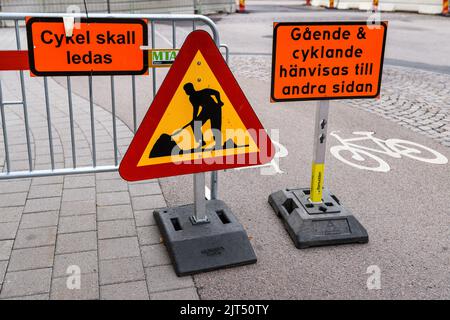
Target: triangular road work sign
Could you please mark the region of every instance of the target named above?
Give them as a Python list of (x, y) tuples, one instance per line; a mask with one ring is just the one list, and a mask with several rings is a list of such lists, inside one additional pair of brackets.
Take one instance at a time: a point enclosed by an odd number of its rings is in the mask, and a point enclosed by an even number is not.
[(133, 181), (185, 174), (219, 170), (223, 169), (264, 164), (273, 158), (275, 150), (269, 138), (211, 37), (207, 32), (199, 30), (193, 32), (188, 36), (175, 61), (168, 73), (141, 124), (120, 165), (119, 173), (125, 180)]

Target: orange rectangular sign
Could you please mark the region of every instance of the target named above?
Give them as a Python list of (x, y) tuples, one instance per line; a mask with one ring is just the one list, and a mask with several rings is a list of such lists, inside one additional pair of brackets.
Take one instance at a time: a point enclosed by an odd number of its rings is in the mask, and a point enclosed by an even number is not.
[(387, 27), (387, 22), (382, 22), (378, 25), (369, 25), (365, 22), (307, 22), (303, 23), (274, 23), (273, 40), (271, 94), (271, 102), (331, 99), (374, 98), (379, 95), (380, 91)]
[(148, 54), (139, 47), (147, 45), (148, 34), (147, 21), (140, 19), (83, 18), (75, 21), (75, 26), (71, 37), (66, 36), (64, 25), (62, 18), (42, 18), (34, 17), (27, 19), (26, 23), (30, 70), (34, 75), (43, 76), (66, 75), (124, 75), (143, 74), (148, 72)]

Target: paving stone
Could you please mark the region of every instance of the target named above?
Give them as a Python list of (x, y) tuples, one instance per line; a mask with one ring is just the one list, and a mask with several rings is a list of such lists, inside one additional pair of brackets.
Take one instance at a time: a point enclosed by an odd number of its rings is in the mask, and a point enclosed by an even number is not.
[(0, 211), (0, 223), (11, 222), (15, 222), (20, 221), (21, 215), (22, 215), (23, 207), (10, 207), (6, 208), (1, 208)]
[(150, 180), (144, 180), (138, 181), (128, 182), (129, 185), (133, 185), (146, 184), (155, 183), (159, 183), (158, 180), (159, 179), (152, 179)]
[(40, 269), (24, 271), (14, 272), (7, 272), (3, 285), (1, 293), (0, 298), (16, 297), (36, 295), (37, 294), (48, 293), (50, 290), (52, 268), (46, 268), (44, 269)]
[(61, 217), (59, 221), (58, 233), (73, 233), (78, 232), (93, 231), (97, 229), (96, 220), (96, 215), (80, 215), (82, 216), (77, 216)]
[(49, 212), (45, 212), (25, 214), (22, 217), (20, 224), (20, 229), (33, 228), (52, 226), (57, 226), (59, 217), (58, 216), (58, 212), (56, 211), (51, 211)]
[(145, 279), (145, 275), (144, 271), (140, 257), (136, 257), (132, 258), (127, 258), (108, 260), (101, 260), (99, 264), (100, 266), (100, 284), (102, 285), (134, 281), (143, 280)]
[(67, 271), (70, 266), (79, 266), (82, 275), (83, 274), (98, 273), (98, 264), (97, 251), (86, 251), (88, 252), (83, 252), (67, 254), (56, 255), (53, 268), (53, 277), (56, 278), (61, 277), (65, 277), (68, 275)]
[[(93, 165), (92, 161), (92, 157), (90, 156), (85, 157), (81, 157), (77, 156), (77, 166), (81, 167), (84, 166), (91, 166)], [(67, 164), (67, 159), (66, 162)]]
[(97, 250), (97, 235), (95, 231), (85, 232), (66, 234), (59, 234), (57, 237), (56, 250), (56, 254), (70, 253), (81, 252), (86, 251)]
[(142, 196), (149, 195), (162, 194), (162, 191), (160, 186), (159, 183), (155, 182), (154, 183), (142, 184), (130, 184), (129, 187), (130, 194), (134, 197), (137, 196)]
[(5, 240), (14, 239), (18, 228), (19, 222), (11, 222), (9, 223), (0, 223), (0, 240)]
[(0, 194), (0, 207), (7, 207), (24, 206), (26, 201), (27, 195), (27, 193), (10, 193), (6, 194)]
[(146, 282), (144, 281), (139, 281), (135, 282), (131, 282), (123, 283), (108, 285), (104, 285), (100, 287), (100, 295), (102, 300), (148, 300), (149, 298)]
[(95, 214), (96, 212), (96, 205), (95, 200), (89, 200), (87, 201), (78, 201), (66, 202), (62, 202), (61, 207), (60, 215), (63, 216), (71, 216), (80, 215)]
[(63, 194), (63, 202), (78, 201), (95, 200), (95, 188), (90, 187), (90, 188), (69, 189), (64, 189)]
[(10, 180), (0, 181), (0, 194), (8, 193), (27, 192), (28, 192), (29, 189), (31, 184), (31, 180), (27, 179), (29, 180)]
[(59, 210), (60, 206), (61, 198), (57, 197), (53, 197), (55, 198), (44, 198), (27, 200), (24, 211), (24, 213), (42, 212), (46, 211), (50, 211)]
[(195, 287), (191, 287), (193, 288), (187, 288), (175, 290), (160, 292), (152, 293), (150, 296), (150, 300), (199, 300), (199, 297), (197, 291)]
[(39, 185), (58, 184), (62, 184), (64, 180), (64, 176), (55, 176), (51, 177), (45, 177), (33, 178), (32, 181), (32, 185)]
[(14, 170), (17, 171), (25, 171), (29, 170), (29, 165), (28, 161), (22, 161), (18, 160), (20, 161), (14, 161)]
[(129, 204), (130, 202), (130, 197), (128, 192), (113, 192), (109, 193), (105, 193), (99, 194), (97, 196), (97, 202), (98, 206), (110, 206), (124, 204)]
[(411, 69), (400, 67), (389, 66), (384, 69), (383, 76), (384, 85), (381, 94), (381, 100), (365, 100), (363, 101), (347, 100), (346, 103), (355, 107), (378, 114), (387, 119), (397, 123), (411, 130), (432, 138), (439, 141), (439, 135), (444, 131), (449, 130), (445, 127), (446, 114), (439, 111), (448, 104), (446, 97), (449, 91), (447, 88), (448, 78), (444, 79), (444, 75), (438, 76), (434, 73), (426, 71), (414, 69), (413, 73)]
[(29, 248), (44, 246), (54, 246), (56, 242), (56, 237), (57, 227), (44, 227), (43, 228), (25, 229), (19, 229), (14, 243), (14, 249)]
[(156, 225), (156, 221), (154, 220), (153, 211), (154, 210), (144, 210), (142, 211), (134, 211), (135, 220), (136, 222), (136, 226), (140, 227), (143, 226), (147, 226)]
[(82, 175), (80, 176), (66, 176), (64, 180), (64, 189), (74, 189), (90, 187), (95, 187), (95, 176), (93, 175)]
[(4, 240), (0, 241), (0, 261), (7, 260), (9, 260), (13, 245), (14, 241), (15, 240)]
[(98, 221), (116, 220), (119, 219), (132, 219), (133, 217), (133, 212), (130, 204), (125, 204), (127, 205), (122, 205), (108, 206), (98, 207), (98, 211), (97, 216)]
[(163, 208), (167, 206), (164, 197), (161, 195), (148, 195), (150, 196), (134, 197), (132, 199), (132, 203), (134, 211), (135, 210), (141, 210), (152, 209)]
[(112, 180), (117, 179), (121, 180), (122, 179), (118, 173), (116, 172), (107, 172), (103, 173), (97, 173), (96, 176), (96, 180)]
[(101, 239), (115, 238), (136, 236), (136, 230), (135, 223), (133, 219), (126, 220), (118, 220), (104, 221), (100, 221), (98, 225), (98, 238)]
[(0, 287), (3, 282), (4, 276), (5, 276), (8, 263), (8, 261), (0, 261)]
[(84, 274), (80, 275), (80, 288), (73, 288), (73, 283), (70, 277), (57, 278), (52, 280), (51, 292), (50, 297), (53, 300), (95, 300), (99, 299), (98, 276), (96, 272), (92, 274)]
[(161, 243), (161, 236), (159, 230), (157, 226), (148, 226), (144, 227), (138, 227), (137, 230), (140, 245), (146, 245), (157, 244)]
[(60, 197), (62, 194), (62, 184), (54, 184), (52, 185), (45, 185), (31, 186), (31, 187), (28, 194), (28, 199), (42, 198), (55, 197)]
[(49, 300), (49, 294), (47, 293), (45, 294), (32, 295), (17, 297), (5, 299), (3, 300)]
[(96, 185), (96, 189), (98, 193), (118, 192), (119, 191), (128, 191), (128, 185), (125, 181), (121, 180), (99, 180)]
[(165, 246), (161, 244), (156, 244), (158, 245), (141, 246), (141, 251), (143, 263), (144, 267), (150, 267), (164, 265), (169, 265), (171, 262), (167, 250)]
[(140, 252), (137, 237), (130, 237), (128, 238), (119, 238), (115, 239), (99, 240), (99, 258), (102, 260), (110, 259), (114, 259), (140, 256)]
[(54, 252), (55, 250), (54, 246), (49, 246), (47, 247), (42, 247), (22, 249), (13, 249), (11, 256), (9, 265), (8, 272), (14, 271), (18, 271), (34, 269), (39, 269), (48, 267), (52, 267), (53, 263)]
[(148, 288), (150, 293), (161, 291), (165, 291), (179, 289), (183, 288), (194, 287), (194, 282), (190, 276), (182, 277), (177, 277), (171, 265), (166, 266), (159, 266), (147, 268), (145, 270), (147, 278)]

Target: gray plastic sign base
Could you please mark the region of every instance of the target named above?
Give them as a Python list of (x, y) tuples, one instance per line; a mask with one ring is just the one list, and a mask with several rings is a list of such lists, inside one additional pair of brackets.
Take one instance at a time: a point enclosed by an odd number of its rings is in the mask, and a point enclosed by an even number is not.
[(177, 207), (161, 209), (154, 211), (154, 216), (172, 261), (177, 275), (182, 276), (228, 267), (244, 265), (256, 263), (257, 259), (246, 232), (226, 204), (219, 200), (210, 200), (206, 202), (207, 212), (210, 222), (208, 223), (194, 225), (189, 218), (194, 215), (194, 204)]
[(324, 188), (323, 193), (323, 202), (319, 204), (314, 204), (309, 201), (310, 188), (303, 188), (301, 189), (292, 189), (282, 190), (274, 193), (269, 196), (269, 202), (276, 213), (282, 220), (287, 231), (294, 242), (296, 247), (301, 249), (318, 246), (358, 243), (368, 243), (369, 239), (365, 229), (350, 212), (341, 205), (337, 197)]

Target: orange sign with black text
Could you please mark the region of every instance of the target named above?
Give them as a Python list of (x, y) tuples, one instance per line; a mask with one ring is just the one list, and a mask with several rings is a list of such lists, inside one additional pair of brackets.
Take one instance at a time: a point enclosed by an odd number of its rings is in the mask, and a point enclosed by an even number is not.
[(272, 159), (275, 151), (274, 146), (238, 84), (213, 40), (206, 31), (198, 30), (189, 34), (164, 80), (128, 149), (120, 165), (119, 172), (123, 179), (130, 181), (143, 180), (178, 175), (264, 164)]
[(29, 61), (30, 69), (33, 75), (42, 76), (69, 75), (133, 75), (144, 74), (148, 72), (148, 53), (140, 48), (148, 43), (148, 30), (146, 20), (138, 19), (82, 18), (75, 21), (72, 37), (66, 36), (63, 18), (44, 18), (34, 17), (27, 19), (26, 24), (29, 53)]
[(376, 25), (369, 25), (365, 22), (319, 22), (287, 23), (274, 23), (273, 40), (271, 97), (272, 102), (309, 100), (371, 98), (379, 97), (387, 29), (387, 21)]

